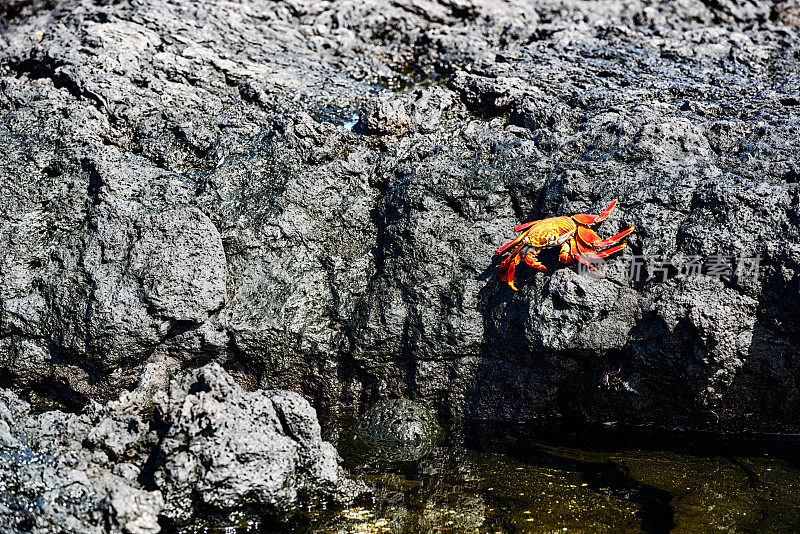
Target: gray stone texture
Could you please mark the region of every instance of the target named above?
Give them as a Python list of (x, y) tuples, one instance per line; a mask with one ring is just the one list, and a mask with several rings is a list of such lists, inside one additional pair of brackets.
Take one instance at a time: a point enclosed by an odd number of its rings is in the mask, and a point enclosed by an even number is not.
[(322, 441), (315, 411), (299, 394), (283, 391), (244, 392), (218, 364), (211, 364), (178, 379), (148, 395), (147, 384), (104, 405), (93, 403), (79, 415), (56, 410), (34, 415), (28, 405), (9, 390), (0, 390), (0, 517), (0, 532), (105, 532), (140, 534), (160, 532), (165, 520), (177, 524), (199, 513), (228, 512), (249, 505), (268, 516), (279, 516), (305, 504), (317, 506), (326, 501), (346, 502), (365, 488), (345, 477), (332, 444)]
[[(513, 419), (553, 415), (712, 429), (800, 431), (799, 301), (800, 255), (798, 8), (794, 2), (652, 0), (582, 1), (293, 1), (245, 2), (0, 2), (0, 380), (18, 390), (54, 391), (76, 403), (110, 399), (135, 384), (148, 362), (167, 362), (176, 371), (216, 361), (249, 386), (300, 391), (317, 406), (367, 405), (388, 397), (410, 397), (445, 415)], [(517, 294), (498, 281), (496, 250), (521, 222), (553, 215), (600, 212), (615, 197), (620, 206), (597, 231), (607, 237), (634, 223), (628, 250), (608, 260), (609, 280), (590, 280), (549, 260), (545, 274), (520, 267)], [(761, 256), (759, 277), (681, 275), (681, 262), (693, 256)], [(620, 267), (634, 255), (665, 256), (677, 264), (666, 281), (650, 266), (633, 282)], [(95, 432), (98, 449), (116, 455), (136, 437), (112, 432), (117, 422)]]

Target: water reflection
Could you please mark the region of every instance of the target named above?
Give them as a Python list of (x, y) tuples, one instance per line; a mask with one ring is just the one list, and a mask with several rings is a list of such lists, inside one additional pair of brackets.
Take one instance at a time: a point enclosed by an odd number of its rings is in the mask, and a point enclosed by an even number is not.
[(345, 510), (303, 511), (277, 524), (255, 523), (238, 531), (335, 533), (466, 532), (692, 532), (793, 531), (800, 522), (800, 438), (736, 438), (728, 436), (668, 433), (597, 427), (571, 427), (563, 424), (523, 425), (466, 421), (450, 424), (444, 442), (423, 453), (424, 457), (383, 454), (351, 440), (347, 431), (353, 419), (341, 417), (325, 419), (326, 438), (336, 442), (349, 470), (375, 488), (372, 496)]

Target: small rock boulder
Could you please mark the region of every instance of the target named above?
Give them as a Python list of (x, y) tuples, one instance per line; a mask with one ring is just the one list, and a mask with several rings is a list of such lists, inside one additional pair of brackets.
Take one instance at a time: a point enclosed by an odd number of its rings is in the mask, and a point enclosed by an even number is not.
[(410, 126), (410, 119), (405, 100), (388, 97), (376, 97), (366, 103), (361, 113), (360, 123), (356, 127), (365, 134), (389, 135), (401, 135), (406, 133)]
[(422, 442), (434, 442), (442, 437), (443, 431), (434, 414), (429, 410), (420, 404), (406, 399), (394, 399), (381, 402), (366, 412), (359, 420), (356, 427), (356, 432), (366, 438), (403, 444), (414, 444)]
[(441, 123), (444, 112), (452, 106), (455, 96), (453, 92), (439, 87), (422, 88), (404, 95), (384, 95), (372, 98), (365, 104), (360, 113), (359, 123), (355, 126), (355, 130), (368, 135), (380, 135), (401, 136), (405, 134), (414, 132), (429, 133), (435, 131)]
[(248, 504), (277, 513), (286, 512), (304, 501), (319, 496), (336, 499), (355, 495), (360, 487), (346, 478), (338, 464), (338, 454), (332, 445), (322, 440), (315, 410), (298, 394), (286, 391), (265, 391), (246, 392), (217, 364), (210, 364), (170, 384), (170, 390), (157, 394), (156, 404), (168, 429), (161, 444), (161, 452), (164, 462), (155, 474), (156, 484), (164, 494), (167, 503), (163, 514), (178, 520), (187, 520), (195, 507), (229, 510)]

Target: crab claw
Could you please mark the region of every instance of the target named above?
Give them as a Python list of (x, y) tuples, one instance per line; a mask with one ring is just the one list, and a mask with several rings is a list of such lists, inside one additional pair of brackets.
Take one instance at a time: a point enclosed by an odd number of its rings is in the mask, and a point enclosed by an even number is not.
[(635, 226), (632, 226), (609, 239), (602, 240), (599, 235), (589, 228), (583, 227), (578, 227), (578, 236), (580, 241), (593, 248), (601, 248), (610, 246), (615, 244), (634, 231)]
[(506, 282), (514, 291), (518, 291), (514, 283), (514, 277), (517, 263), (519, 263), (517, 252), (513, 254), (503, 260), (499, 267), (499, 277), (501, 281)]
[(543, 271), (547, 270), (546, 266), (539, 262), (537, 258), (536, 250), (532, 249), (528, 249), (526, 252), (524, 257), (526, 265), (537, 270)]
[(574, 220), (581, 224), (586, 225), (594, 225), (599, 223), (603, 221), (608, 218), (616, 206), (619, 200), (614, 199), (604, 212), (599, 215), (577, 214), (572, 216)]
[(624, 243), (600, 252), (595, 253), (597, 257), (601, 258), (605, 258), (622, 250), (627, 247), (627, 243)]

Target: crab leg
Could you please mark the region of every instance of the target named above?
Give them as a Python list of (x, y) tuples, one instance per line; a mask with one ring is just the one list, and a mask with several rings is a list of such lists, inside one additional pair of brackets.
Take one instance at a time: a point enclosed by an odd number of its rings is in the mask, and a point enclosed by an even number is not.
[(605, 211), (599, 215), (579, 214), (573, 215), (572, 218), (579, 223), (585, 225), (594, 225), (599, 223), (607, 219), (616, 206), (618, 201), (617, 199), (614, 199)]
[(499, 268), (499, 275), (501, 280), (508, 283), (508, 284), (514, 291), (518, 291), (514, 283), (514, 278), (516, 267), (521, 261), (522, 258), (520, 253), (529, 247), (520, 247), (509, 256), (502, 261)]
[(499, 269), (499, 275), (501, 280), (507, 283), (515, 291), (519, 290), (515, 286), (514, 281), (516, 266), (524, 259), (526, 264), (531, 267), (540, 270), (547, 270), (544, 265), (537, 261), (536, 256), (541, 249), (530, 246), (521, 246), (501, 262)]
[(541, 221), (542, 220), (536, 220), (530, 222), (518, 225), (514, 228), (514, 232), (519, 232), (527, 229), (537, 223)]
[(523, 239), (525, 234), (523, 233), (518, 236), (510, 242), (497, 249), (496, 255), (500, 255), (512, 247), (518, 245)]
[(599, 235), (590, 228), (582, 227), (578, 227), (578, 236), (580, 241), (593, 248), (601, 248), (613, 245), (620, 241), (623, 238), (631, 233), (636, 228), (632, 225), (631, 227), (616, 235), (606, 240), (602, 240)]
[[(588, 260), (591, 259), (599, 259), (604, 258), (616, 251), (616, 247), (611, 251), (598, 252), (584, 244), (581, 239), (577, 238), (572, 240), (571, 241), (572, 249), (571, 254), (571, 258), (592, 269), (605, 279), (606, 277), (597, 267)], [(562, 256), (565, 252), (562, 248)]]
[[(572, 257), (582, 264), (594, 270), (604, 278), (607, 277), (594, 265), (587, 259), (600, 259), (605, 258), (622, 250), (627, 247), (627, 243), (622, 244), (600, 252), (594, 251), (587, 249), (583, 252), (572, 252)], [(578, 244), (577, 249), (580, 251), (582, 247)]]
[(587, 227), (579, 226), (577, 232), (577, 236), (579, 241), (583, 244), (588, 247), (594, 247), (596, 243), (600, 242), (602, 239), (598, 234), (591, 229)]
[(574, 252), (573, 251), (573, 256), (577, 261), (586, 266), (592, 269), (602, 277), (605, 278), (607, 277), (593, 264), (586, 259), (587, 255), (589, 258), (602, 257), (595, 254), (588, 254), (586, 255)]
[(600, 252), (595, 252), (596, 256), (600, 258), (605, 258), (626, 248), (628, 243), (623, 243), (623, 244), (616, 246)]
[(615, 244), (635, 230), (635, 226), (632, 226), (627, 229), (612, 237), (601, 241), (593, 245), (600, 248), (610, 246)]
[(581, 238), (579, 233), (572, 242), (573, 248), (573, 254), (586, 255), (591, 255), (597, 253), (594, 249)]

